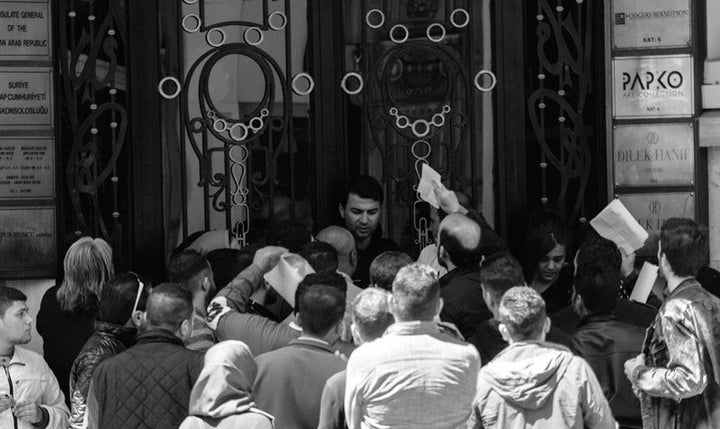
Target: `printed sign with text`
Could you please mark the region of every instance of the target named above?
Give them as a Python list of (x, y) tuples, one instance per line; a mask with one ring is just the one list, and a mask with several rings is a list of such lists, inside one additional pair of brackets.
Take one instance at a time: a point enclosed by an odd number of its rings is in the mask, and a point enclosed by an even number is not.
[(690, 46), (691, 40), (691, 21), (690, 0), (613, 0), (612, 5), (613, 44), (616, 49), (638, 49), (680, 47)]

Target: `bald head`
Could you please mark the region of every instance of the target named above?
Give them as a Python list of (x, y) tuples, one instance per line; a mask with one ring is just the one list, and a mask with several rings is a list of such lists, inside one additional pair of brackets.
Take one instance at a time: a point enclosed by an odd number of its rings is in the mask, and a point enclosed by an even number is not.
[(482, 258), (480, 249), (481, 233), (481, 226), (463, 214), (455, 213), (445, 217), (440, 224), (439, 231), (439, 243), (440, 259), (446, 263), (450, 262), (454, 267), (463, 267), (478, 266)]
[(343, 227), (335, 226), (329, 226), (317, 233), (316, 240), (327, 243), (334, 247), (338, 255), (338, 262), (339, 270), (350, 276), (354, 274), (357, 264), (356, 244), (352, 233)]

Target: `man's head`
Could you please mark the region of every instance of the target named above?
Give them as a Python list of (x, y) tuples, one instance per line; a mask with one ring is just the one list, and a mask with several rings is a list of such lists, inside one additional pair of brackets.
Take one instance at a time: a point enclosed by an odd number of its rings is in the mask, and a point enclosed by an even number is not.
[(458, 213), (447, 215), (441, 222), (439, 230), (438, 249), (438, 259), (439, 263), (450, 270), (456, 267), (479, 267), (482, 257), (480, 248), (481, 232), (481, 226), (466, 216)]
[(353, 236), (347, 229), (337, 226), (329, 226), (317, 233), (316, 240), (330, 244), (335, 248), (338, 258), (338, 269), (349, 276), (352, 277), (357, 267), (357, 251), (355, 241)]
[(620, 251), (617, 246), (613, 241), (604, 238), (595, 233), (589, 233), (587, 237), (580, 246), (575, 257), (575, 268), (577, 273), (578, 267), (597, 264), (608, 268), (620, 272), (622, 261), (622, 257)]
[(26, 303), (27, 299), (26, 295), (14, 288), (0, 286), (0, 344), (4, 343), (7, 347), (29, 343), (31, 339), (31, 327), (32, 319), (29, 314), (29, 310)]
[(430, 321), (439, 314), (442, 307), (442, 300), (440, 296), (440, 288), (436, 273), (432, 268), (425, 265), (414, 263), (399, 270), (393, 283), (390, 309), (396, 321)]
[(345, 297), (347, 293), (347, 282), (341, 275), (335, 272), (329, 272), (324, 272), (312, 273), (305, 276), (298, 286), (295, 292), (295, 313), (299, 313), (299, 307), (298, 303), (302, 295), (313, 285), (325, 285), (337, 289)]
[[(296, 294), (296, 317), (297, 323), (303, 328), (303, 334), (319, 338), (324, 338), (335, 337), (340, 334), (335, 332), (344, 315), (346, 295), (337, 287), (321, 283), (309, 283), (305, 288), (298, 287)], [(336, 335), (329, 335), (332, 333)]]
[(268, 234), (267, 241), (268, 245), (284, 247), (292, 253), (297, 253), (303, 244), (312, 241), (311, 230), (304, 221), (297, 220), (288, 220), (273, 226)]
[(205, 301), (203, 309), (214, 295), (216, 291), (213, 273), (210, 264), (198, 251), (187, 249), (171, 257), (168, 269), (168, 282), (180, 284), (193, 295), (194, 299), (204, 298)]
[(504, 339), (510, 344), (521, 341), (544, 341), (546, 335), (550, 328), (550, 319), (546, 316), (545, 303), (540, 294), (532, 288), (525, 286), (511, 288), (503, 295), (499, 309), (500, 324), (499, 329)]
[(364, 290), (357, 295), (353, 302), (352, 315), (352, 324), (351, 328), (355, 342), (358, 345), (381, 337), (387, 328), (394, 323), (393, 315), (390, 313), (389, 302), (391, 295), (388, 291), (381, 289), (372, 287)]
[(218, 291), (226, 286), (243, 270), (252, 264), (253, 256), (253, 252), (247, 251), (244, 247), (242, 250), (226, 248), (212, 250), (204, 256), (210, 265), (213, 273), (214, 282)]
[(154, 288), (147, 301), (146, 308), (146, 313), (147, 329), (162, 329), (173, 333), (184, 342), (188, 340), (191, 333), (192, 324), (191, 320), (193, 313), (192, 294), (181, 285), (176, 283), (164, 283)]
[(481, 269), (481, 281), (484, 301), (497, 320), (499, 318), (498, 309), (503, 295), (511, 288), (525, 285), (522, 269), (518, 261), (508, 254), (495, 259), (484, 265)]
[(392, 291), (392, 285), (399, 270), (404, 267), (409, 265), (414, 262), (410, 256), (402, 252), (396, 251), (386, 251), (377, 256), (372, 262), (369, 268), (370, 283), (377, 287), (388, 291)]
[(666, 278), (670, 278), (670, 276), (683, 277), (696, 276), (699, 270), (706, 262), (708, 251), (708, 233), (707, 228), (689, 219), (681, 218), (671, 218), (666, 220), (661, 229), (658, 253), (658, 260), (662, 271)]
[(608, 314), (612, 313), (619, 299), (620, 287), (620, 271), (597, 263), (587, 263), (577, 268), (574, 278), (573, 309), (578, 316), (582, 317), (589, 314)]
[(319, 241), (315, 241), (304, 244), (297, 253), (308, 262), (315, 272), (325, 272), (323, 271), (336, 272), (338, 269), (338, 256), (337, 252), (333, 246), (327, 243)]
[(142, 313), (145, 313), (147, 300), (150, 293), (150, 285), (143, 281), (134, 273), (128, 272), (117, 275), (104, 286), (101, 297), (99, 311), (97, 319), (100, 321), (114, 324), (139, 327), (145, 319)]
[(369, 176), (361, 176), (347, 188), (339, 202), (339, 208), (340, 216), (344, 219), (346, 228), (350, 231), (357, 241), (369, 239), (377, 229), (379, 223), (384, 196), (382, 188), (378, 181)]

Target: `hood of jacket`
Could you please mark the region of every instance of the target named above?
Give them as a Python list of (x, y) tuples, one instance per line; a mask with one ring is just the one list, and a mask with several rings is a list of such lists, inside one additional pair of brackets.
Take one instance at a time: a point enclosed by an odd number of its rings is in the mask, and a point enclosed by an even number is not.
[(519, 342), (509, 346), (502, 352), (489, 364), (482, 371), (493, 390), (505, 400), (522, 409), (535, 410), (543, 407), (557, 387), (573, 357), (566, 347), (550, 343), (540, 342)]

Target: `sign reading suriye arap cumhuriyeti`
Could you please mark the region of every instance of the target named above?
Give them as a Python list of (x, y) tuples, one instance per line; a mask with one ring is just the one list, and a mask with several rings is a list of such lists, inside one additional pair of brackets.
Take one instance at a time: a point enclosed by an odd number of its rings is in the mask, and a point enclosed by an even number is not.
[(694, 114), (693, 61), (691, 55), (678, 55), (624, 57), (614, 58), (612, 63), (613, 75), (613, 114), (615, 118), (637, 118), (688, 117)]
[(613, 42), (614, 47), (618, 49), (640, 49), (678, 47), (687, 47), (691, 41), (691, 21), (690, 0), (613, 0), (612, 4)]
[(0, 73), (0, 126), (31, 126), (35, 129), (42, 128), (49, 129), (52, 125), (52, 96), (51, 87), (52, 73), (50, 68), (4, 68)]
[(50, 60), (51, 49), (50, 42), (50, 3), (46, 0), (33, 2), (23, 1), (0, 1), (0, 60), (20, 60), (24, 59), (43, 60)]

